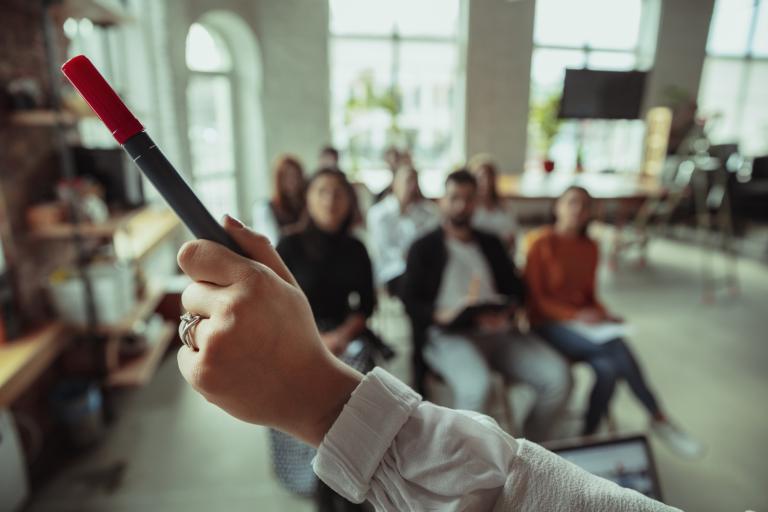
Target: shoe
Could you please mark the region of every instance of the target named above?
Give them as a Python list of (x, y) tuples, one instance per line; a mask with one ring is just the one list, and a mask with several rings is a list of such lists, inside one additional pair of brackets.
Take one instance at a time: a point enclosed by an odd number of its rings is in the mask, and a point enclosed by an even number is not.
[(651, 424), (651, 429), (667, 446), (669, 448), (678, 455), (687, 459), (697, 459), (702, 457), (705, 452), (705, 448), (703, 444), (684, 431), (668, 421), (653, 420)]

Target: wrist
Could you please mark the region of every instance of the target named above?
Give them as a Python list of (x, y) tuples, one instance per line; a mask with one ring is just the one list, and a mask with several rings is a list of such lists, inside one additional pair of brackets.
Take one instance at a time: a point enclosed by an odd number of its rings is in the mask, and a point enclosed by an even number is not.
[(307, 395), (310, 399), (306, 407), (306, 413), (296, 431), (296, 435), (312, 446), (319, 446), (325, 436), (341, 413), (345, 405), (363, 378), (361, 374), (329, 354), (327, 365), (319, 378), (309, 378), (306, 382), (323, 383), (321, 389), (314, 385), (311, 394)]

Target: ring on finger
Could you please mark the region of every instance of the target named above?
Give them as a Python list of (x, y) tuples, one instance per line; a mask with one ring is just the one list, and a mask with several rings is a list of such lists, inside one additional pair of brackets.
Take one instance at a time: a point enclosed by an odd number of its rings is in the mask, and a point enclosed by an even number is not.
[(180, 317), (179, 331), (179, 335), (183, 343), (190, 349), (195, 351), (200, 350), (194, 340), (192, 333), (192, 328), (199, 323), (202, 317), (199, 315), (187, 312)]

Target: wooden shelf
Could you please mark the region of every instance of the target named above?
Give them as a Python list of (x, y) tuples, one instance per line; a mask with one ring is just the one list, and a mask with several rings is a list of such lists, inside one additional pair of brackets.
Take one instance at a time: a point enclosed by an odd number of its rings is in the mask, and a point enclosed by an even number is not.
[(0, 409), (10, 405), (39, 375), (44, 372), (55, 358), (68, 344), (72, 338), (72, 331), (62, 322), (54, 322), (23, 337), (0, 346)]
[(114, 387), (119, 387), (140, 386), (149, 382), (155, 373), (160, 362), (170, 343), (174, 339), (176, 332), (176, 327), (169, 322), (166, 322), (161, 329), (156, 339), (148, 341), (147, 351), (140, 356), (128, 362), (111, 372), (107, 378), (107, 385)]
[(140, 260), (150, 253), (164, 240), (168, 238), (181, 224), (179, 218), (170, 210), (166, 208), (145, 208), (125, 222), (115, 235), (114, 241), (116, 253), (121, 260)]
[(103, 223), (82, 223), (76, 226), (70, 223), (53, 224), (35, 229), (31, 232), (32, 238), (52, 240), (72, 238), (77, 230), (82, 237), (91, 238), (108, 238), (114, 236), (116, 232), (129, 222), (131, 218), (139, 214), (144, 208), (118, 213)]
[(101, 325), (97, 327), (97, 333), (107, 335), (118, 335), (130, 331), (135, 322), (146, 318), (155, 312), (159, 304), (165, 296), (164, 290), (160, 289), (147, 289), (144, 294), (144, 297), (140, 299), (130, 314), (119, 323), (110, 325)]
[(38, 109), (13, 112), (10, 116), (11, 123), (18, 126), (39, 127), (52, 127), (61, 124), (68, 126), (73, 126), (78, 120), (77, 116), (67, 111), (59, 111)]
[(174, 231), (180, 224), (178, 217), (168, 208), (150, 205), (133, 210), (117, 213), (104, 223), (83, 223), (76, 226), (70, 223), (54, 224), (34, 229), (30, 234), (33, 239), (50, 241), (71, 239), (77, 230), (81, 237), (88, 238), (100, 239), (114, 238), (116, 252), (120, 258), (125, 260), (140, 259), (147, 255)]

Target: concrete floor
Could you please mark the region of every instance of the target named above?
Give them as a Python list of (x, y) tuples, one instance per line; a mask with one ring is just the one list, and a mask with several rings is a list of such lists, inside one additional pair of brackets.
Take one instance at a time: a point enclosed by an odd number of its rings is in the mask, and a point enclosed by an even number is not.
[[(656, 242), (652, 247), (649, 267), (640, 271), (625, 265), (617, 274), (602, 273), (602, 288), (605, 302), (628, 318), (636, 331), (631, 343), (670, 415), (708, 445), (706, 458), (692, 463), (676, 457), (654, 440), (653, 445), (666, 502), (690, 511), (736, 511), (768, 509), (768, 335), (768, 268), (751, 261), (740, 262), (741, 295), (734, 298), (722, 292), (713, 306), (700, 303), (699, 250), (670, 242)], [(201, 399), (184, 384), (175, 367), (175, 358), (169, 356), (150, 385), (125, 397), (118, 420), (101, 446), (85, 455), (35, 494), (28, 511), (211, 511), (310, 511), (312, 505), (283, 491), (271, 476), (266, 430), (236, 421)], [(623, 385), (619, 390), (612, 410), (622, 432), (642, 431), (647, 425), (645, 414)], [(571, 409), (580, 411), (592, 377), (585, 368), (576, 368), (577, 388)], [(390, 316), (378, 325), (395, 345), (402, 346), (407, 337), (396, 317)], [(404, 348), (391, 367), (397, 375), (405, 375), (407, 366)]]

